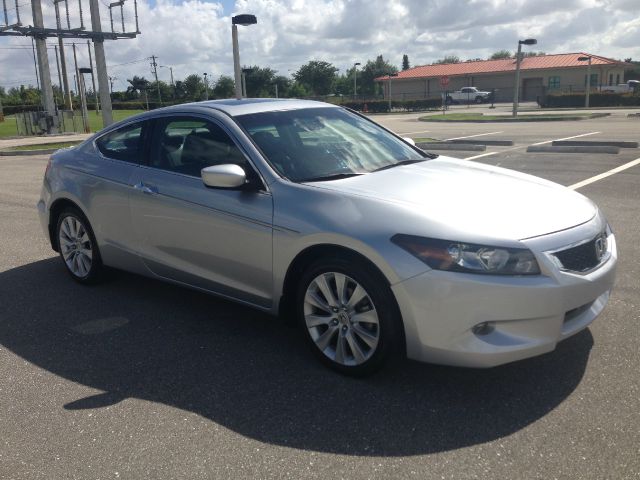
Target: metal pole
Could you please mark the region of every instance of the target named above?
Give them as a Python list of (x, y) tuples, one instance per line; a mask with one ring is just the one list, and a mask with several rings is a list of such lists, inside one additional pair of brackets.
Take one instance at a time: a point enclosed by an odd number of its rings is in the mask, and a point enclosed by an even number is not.
[(208, 89), (209, 91), (208, 84), (207, 74), (206, 72), (202, 75), (204, 75), (205, 93), (205, 100), (209, 100), (209, 96)]
[(75, 73), (77, 92), (80, 98), (82, 119), (83, 119), (83, 128), (86, 134), (89, 132), (87, 108), (86, 107), (86, 99), (84, 93), (84, 80), (79, 71), (77, 61), (77, 55), (76, 46), (74, 42), (72, 45), (74, 60), (76, 75)]
[(242, 72), (242, 94), (243, 98), (245, 98), (247, 97), (246, 78), (246, 73), (244, 72)]
[(592, 57), (589, 56), (588, 59), (587, 72), (586, 87), (585, 104), (585, 108), (589, 108), (590, 97), (591, 83), (590, 79), (591, 77), (591, 61)]
[(515, 75), (514, 96), (512, 114), (513, 117), (516, 117), (518, 112), (519, 93), (520, 73), (521, 51), (521, 44), (519, 41), (518, 48), (516, 58), (516, 70)]
[(87, 43), (89, 58), (89, 64), (91, 71), (92, 86), (95, 98), (95, 107), (96, 115), (98, 115), (99, 109), (99, 102), (98, 93), (96, 89), (94, 73), (93, 66), (92, 56), (91, 52), (90, 43), (87, 39)]
[(354, 64), (354, 101), (357, 97), (357, 65)]
[(237, 25), (233, 24), (232, 27), (232, 39), (233, 49), (234, 71), (235, 88), (236, 98), (238, 100), (242, 98), (242, 83), (239, 54), (238, 37)]
[(173, 92), (173, 100), (175, 100), (176, 96), (176, 89), (174, 80), (172, 67), (169, 67), (170, 71), (170, 75), (172, 88)]
[(151, 64), (154, 70), (154, 74), (156, 82), (158, 97), (158, 101), (162, 106), (162, 102), (160, 89), (158, 77), (157, 72), (157, 64), (155, 55), (152, 55), (152, 64)]
[(34, 64), (34, 68), (37, 84), (37, 89), (40, 90), (40, 86), (39, 75), (37, 64), (37, 60), (35, 48), (34, 38), (33, 37), (31, 38), (32, 42), (32, 51)]
[[(109, 84), (104, 47), (104, 38), (97, 36), (93, 38), (95, 58), (95, 62), (98, 80), (98, 84), (100, 103), (102, 107), (102, 112), (103, 126), (106, 127), (113, 124), (112, 107), (109, 89)], [(99, 6), (98, 0), (90, 0), (90, 6), (92, 30), (95, 32), (101, 32), (101, 26)]]
[(388, 111), (391, 112), (392, 105), (391, 104), (391, 76), (389, 73), (388, 80)]
[(278, 91), (278, 83), (275, 83), (275, 92), (276, 98), (279, 98)]
[[(55, 103), (53, 95), (48, 57), (45, 37), (36, 37), (35, 41), (39, 66), (41, 90), (43, 99), (43, 104), (47, 117), (51, 117), (55, 116)], [(42, 9), (40, 0), (32, 0), (32, 8), (34, 27), (44, 29)], [(49, 122), (49, 118), (47, 120), (47, 133), (57, 133), (57, 127), (53, 121)]]
[[(58, 35), (58, 42), (60, 61), (62, 73), (62, 85), (64, 99), (63, 103), (66, 103), (68, 110), (72, 110), (73, 106), (67, 72), (66, 60), (64, 50), (63, 37)], [(54, 3), (57, 29), (62, 30), (62, 22), (60, 17), (59, 4), (60, 0), (56, 0)]]
[(60, 90), (62, 94), (63, 98), (62, 99), (62, 103), (64, 103), (64, 94), (62, 81), (61, 74), (59, 59), (57, 46), (54, 45), (55, 54), (56, 60), (57, 71), (58, 75), (59, 83)]

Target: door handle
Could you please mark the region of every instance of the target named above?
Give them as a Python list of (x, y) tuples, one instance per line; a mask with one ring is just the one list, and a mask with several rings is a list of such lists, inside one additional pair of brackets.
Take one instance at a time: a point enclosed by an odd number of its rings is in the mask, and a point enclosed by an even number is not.
[(133, 188), (145, 194), (156, 194), (159, 192), (158, 191), (157, 187), (147, 185), (142, 182), (140, 182), (134, 185), (133, 184)]

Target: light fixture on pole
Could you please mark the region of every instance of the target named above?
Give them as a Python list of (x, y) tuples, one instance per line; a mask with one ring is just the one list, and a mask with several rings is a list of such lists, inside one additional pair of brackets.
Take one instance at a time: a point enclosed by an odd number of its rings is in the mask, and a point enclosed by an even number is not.
[(518, 40), (518, 47), (516, 57), (516, 70), (515, 75), (514, 96), (513, 105), (512, 116), (516, 117), (518, 111), (519, 93), (520, 75), (521, 53), (521, 45), (533, 45), (537, 44), (537, 39), (526, 39), (524, 40)]
[(361, 63), (360, 62), (356, 62), (355, 64), (354, 62), (354, 100), (356, 99), (357, 95), (357, 66), (361, 65)]
[(585, 99), (585, 108), (589, 108), (590, 97), (591, 83), (591, 70), (592, 56), (582, 56), (577, 59), (579, 61), (588, 61), (587, 68), (587, 73), (585, 85), (586, 92)]
[(391, 111), (392, 104), (391, 99), (391, 78), (393, 77), (397, 77), (399, 73), (389, 73), (388, 76), (388, 108), (390, 113)]
[(235, 87), (236, 99), (242, 99), (242, 84), (238, 42), (238, 36), (237, 27), (238, 25), (247, 26), (258, 23), (255, 15), (247, 14), (242, 14), (232, 17), (232, 40), (233, 48), (234, 70)]

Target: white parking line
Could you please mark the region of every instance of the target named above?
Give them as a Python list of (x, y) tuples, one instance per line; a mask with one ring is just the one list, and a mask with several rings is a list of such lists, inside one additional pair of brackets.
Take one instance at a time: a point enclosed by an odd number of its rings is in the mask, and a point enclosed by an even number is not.
[(557, 139), (540, 142), (531, 144), (530, 146), (544, 145), (545, 144), (551, 143), (554, 141), (561, 141), (568, 140), (572, 139), (602, 133), (600, 132), (589, 132), (591, 133), (587, 133), (579, 135)]
[(585, 186), (620, 172), (632, 167), (640, 164), (640, 158), (639, 158), (632, 161), (610, 170), (585, 180), (569, 186), (568, 188), (573, 189), (577, 189)]
[(477, 155), (470, 157), (464, 158), (464, 160), (472, 160), (488, 156), (494, 155), (501, 152), (497, 152), (493, 151), (495, 152), (489, 152)]
[(484, 133), (473, 135), (457, 137), (445, 139), (445, 141), (470, 138), (496, 134), (503, 133), (503, 131), (498, 131), (496, 132), (492, 132)]
[(422, 133), (427, 133), (430, 131), (428, 130), (420, 130), (422, 131), (406, 132), (396, 132), (397, 135), (406, 135)]

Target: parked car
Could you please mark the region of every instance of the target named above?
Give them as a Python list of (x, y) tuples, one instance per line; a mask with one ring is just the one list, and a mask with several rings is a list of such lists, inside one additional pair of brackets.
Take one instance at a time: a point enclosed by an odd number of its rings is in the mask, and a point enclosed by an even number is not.
[(447, 104), (458, 103), (482, 103), (490, 101), (491, 97), (491, 92), (478, 90), (476, 87), (464, 87), (457, 91), (446, 93), (445, 101)]
[(625, 83), (614, 85), (610, 85), (608, 86), (604, 85), (597, 88), (604, 93), (631, 93), (635, 92), (640, 91), (640, 80), (629, 80)]
[(603, 310), (613, 285), (617, 258), (615, 238), (602, 213), (591, 200), (558, 184), (513, 171), (427, 153), (363, 116), (340, 107), (312, 101), (251, 99), (211, 101), (163, 108), (126, 119), (99, 132), (75, 148), (60, 150), (49, 159), (38, 206), (43, 229), (71, 277), (84, 285), (98, 282), (105, 267), (113, 267), (208, 292), (278, 315), (291, 312), (313, 352), (330, 367), (353, 376), (370, 373), (394, 357), (405, 355), (415, 360), (468, 367), (488, 367), (548, 352), (560, 341), (587, 327)]

